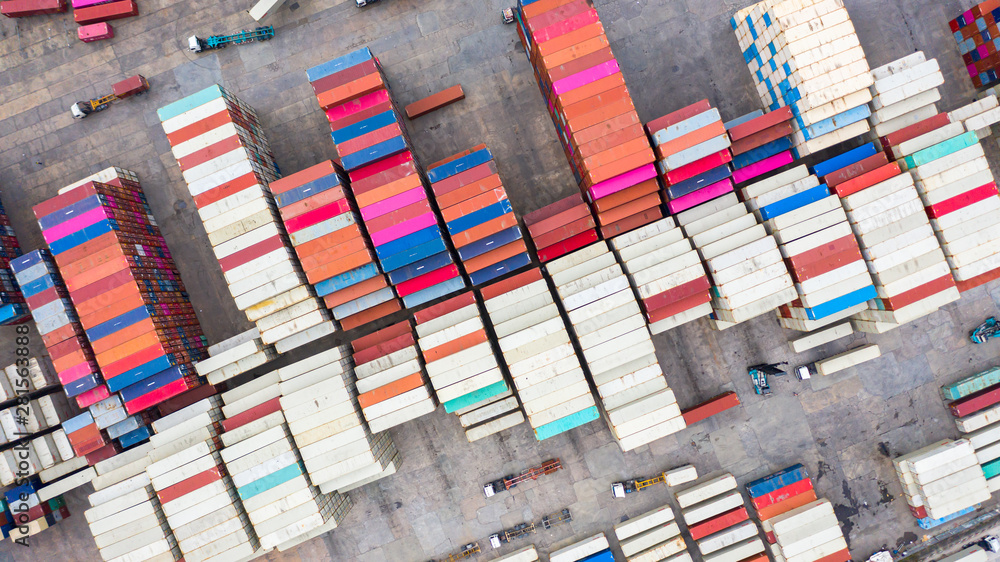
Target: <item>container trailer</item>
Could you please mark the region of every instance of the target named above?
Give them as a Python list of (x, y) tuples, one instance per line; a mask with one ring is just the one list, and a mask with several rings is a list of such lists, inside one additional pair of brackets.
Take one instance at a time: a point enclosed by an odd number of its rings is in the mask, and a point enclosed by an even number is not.
[(188, 47), (191, 52), (199, 52), (224, 48), (230, 44), (240, 44), (264, 41), (271, 39), (274, 35), (274, 30), (273, 26), (265, 26), (256, 28), (252, 30), (243, 30), (235, 34), (223, 35), (215, 35), (211, 36), (206, 39), (202, 39), (194, 35), (188, 38)]
[(70, 109), (74, 119), (83, 119), (92, 113), (104, 110), (112, 103), (135, 95), (140, 95), (149, 89), (149, 82), (141, 75), (136, 75), (112, 85), (112, 93), (108, 95), (95, 99), (75, 103)]

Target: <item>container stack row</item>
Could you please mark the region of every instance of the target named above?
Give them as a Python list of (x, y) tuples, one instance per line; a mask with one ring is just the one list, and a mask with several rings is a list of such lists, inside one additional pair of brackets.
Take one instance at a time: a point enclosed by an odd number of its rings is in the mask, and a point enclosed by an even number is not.
[(768, 521), (769, 533), (776, 540), (770, 550), (776, 562), (784, 562), (788, 560), (800, 560), (804, 562), (847, 562), (852, 559), (844, 536), (831, 502), (826, 499), (820, 499), (774, 517)]
[(525, 547), (506, 555), (500, 557), (493, 560), (493, 562), (537, 562), (540, 560), (536, 549), (533, 545), (531, 546)]
[(281, 408), (308, 474), (310, 482), (325, 494), (342, 493), (395, 473), (402, 460), (387, 432), (374, 433), (365, 422), (359, 401), (349, 348), (343, 346), (330, 349), (266, 375), (279, 384)]
[(904, 495), (921, 528), (932, 528), (975, 509), (977, 505), (990, 499), (989, 487), (971, 442), (967, 439), (940, 441), (922, 449), (896, 458), (893, 463), (904, 490)]
[(262, 550), (287, 550), (294, 544), (335, 528), (352, 506), (349, 497), (339, 494), (323, 494), (307, 481), (305, 467), (295, 446), (276, 396), (267, 390), (279, 391), (279, 385), (271, 381), (261, 390), (258, 378), (248, 385), (241, 385), (222, 395), (224, 403), (223, 412), (227, 418), (223, 424), (221, 457), (237, 491), (240, 501), (257, 536)]
[(154, 490), (145, 468), (151, 463), (148, 453), (152, 448), (152, 444), (146, 444), (96, 464), (94, 468), (98, 475), (93, 481), (94, 491), (88, 498), (91, 508), (83, 513), (102, 559), (106, 561), (119, 560), (170, 562), (182, 558), (175, 538), (167, 522), (167, 511)]
[[(976, 131), (989, 128), (990, 121), (1000, 118), (999, 114), (985, 120), (972, 118), (979, 114), (991, 99), (983, 100), (949, 114), (939, 114), (900, 130), (882, 139), (882, 147), (890, 158), (912, 174), (920, 198), (956, 281), (960, 283), (975, 285), (977, 278), (991, 278), (993, 271), (1000, 268), (1000, 228), (995, 228), (1000, 218), (1000, 196)], [(920, 51), (872, 71), (877, 93), (874, 104), (912, 99), (913, 85), (931, 77), (937, 83), (940, 72), (936, 60), (927, 61)]]
[(373, 435), (364, 423), (358, 404), (347, 352), (342, 348), (334, 348), (278, 370), (252, 382), (255, 386), (278, 385), (280, 407), (312, 483), (323, 493), (343, 492), (393, 473), (399, 461), (392, 443), (387, 434)]
[(395, 105), (379, 63), (368, 48), (363, 48), (307, 70), (307, 76), (330, 123), (332, 137), (343, 167), (348, 173), (363, 221), (380, 263), (406, 307), (413, 307), (459, 290), (465, 285), (427, 190), (423, 176), (406, 133), (402, 114)]
[(530, 234), (540, 262), (544, 263), (595, 242), (599, 239), (596, 223), (588, 206), (579, 194), (574, 194), (524, 216), (524, 223)]
[(599, 417), (598, 409), (563, 320), (547, 283), (539, 269), (532, 269), (481, 289), (482, 296), (497, 338), (497, 343), (514, 383), (525, 414), (538, 439), (543, 440), (595, 420)]
[(710, 283), (698, 254), (673, 217), (668, 217), (627, 233), (616, 237), (611, 240), (617, 256), (637, 293), (651, 333), (657, 334), (712, 313)]
[[(198, 374), (206, 378), (209, 384), (216, 385), (265, 364), (270, 361), (275, 359), (279, 356), (272, 346), (265, 345), (260, 338), (260, 328), (254, 328), (207, 348), (209, 357), (195, 364), (195, 368)], [(316, 301), (306, 301), (312, 303)]]
[(90, 345), (64, 282), (48, 250), (43, 249), (30, 252), (10, 262), (10, 268), (26, 299), (26, 304), (31, 313), (66, 395), (74, 400), (80, 408), (85, 408), (110, 396)]
[(42, 532), (70, 516), (70, 512), (62, 495), (43, 497), (41, 483), (37, 478), (32, 478), (6, 491), (0, 505), (0, 539), (9, 536), (12, 541), (24, 541), (30, 547), (29, 537)]
[[(902, 130), (927, 132), (929, 124), (936, 123), (938, 127), (948, 123), (938, 114), (936, 104), (942, 99), (938, 87), (944, 83), (944, 78), (936, 60), (927, 61), (921, 50), (913, 54), (873, 70), (872, 103), (874, 110), (869, 119), (878, 138), (882, 139), (883, 149), (900, 143), (890, 135)], [(913, 133), (906, 138), (914, 138)], [(892, 154), (887, 153), (891, 160)]]
[(686, 549), (687, 545), (675, 520), (675, 514), (669, 504), (643, 514), (631, 517), (626, 521), (615, 526), (614, 531), (626, 560), (630, 562), (654, 562), (662, 560), (669, 560), (673, 562), (690, 562), (692, 558)]
[[(686, 425), (673, 392), (668, 386), (656, 357), (649, 330), (628, 279), (604, 240), (546, 264), (545, 268), (555, 287), (570, 323), (592, 381), (598, 392), (605, 420), (622, 450), (628, 451), (684, 429)], [(590, 393), (590, 386), (585, 381), (560, 389), (567, 394)]]
[[(62, 369), (68, 367), (95, 374), (95, 363), (112, 395), (88, 406), (95, 422), (127, 447), (148, 437), (150, 430), (133, 415), (200, 385), (191, 364), (204, 357), (207, 343), (164, 238), (160, 233), (135, 175), (119, 169), (109, 183), (89, 181), (33, 208), (84, 332), (60, 344), (74, 351), (58, 359), (61, 378), (69, 378)], [(47, 257), (40, 253), (31, 267), (50, 269)], [(95, 361), (91, 365), (84, 344), (88, 343)]]
[[(877, 296), (870, 274), (839, 197), (823, 182), (802, 165), (741, 188), (741, 192), (756, 216), (775, 239), (795, 284), (798, 299), (780, 308), (778, 314), (782, 327), (811, 331), (867, 309), (867, 301)], [(830, 165), (825, 162), (817, 165), (818, 170)]]
[(9, 18), (13, 18), (62, 13), (67, 11), (69, 4), (67, 0), (4, 0), (0, 5), (0, 13)]
[(646, 123), (646, 129), (650, 136), (658, 158), (657, 167), (661, 181), (664, 186), (669, 212), (676, 214), (733, 191), (730, 142), (719, 113), (706, 99)]
[(457, 414), (468, 439), (471, 443), (524, 422), (525, 417), (499, 365), (492, 342), (486, 331), (474, 293), (469, 292), (415, 313), (418, 342), (430, 381), (446, 412)]
[(1000, 491), (1000, 430), (1000, 372), (1000, 368), (991, 368), (942, 387), (942, 395), (951, 413), (957, 418), (956, 423), (959, 429), (970, 442), (976, 454), (977, 460), (981, 466), (991, 492)]
[(432, 412), (436, 409), (437, 403), (422, 364), (413, 325), (409, 319), (355, 340), (351, 343), (357, 379), (357, 398), (365, 418), (373, 432), (380, 432)]
[(952, 275), (919, 197), (911, 175), (900, 171), (897, 163), (888, 161), (885, 153), (876, 151), (874, 145), (867, 144), (830, 160), (817, 170), (840, 199), (875, 285), (877, 296), (861, 311), (853, 315), (851, 321), (857, 331), (880, 333), (930, 313), (960, 297)]
[(756, 522), (748, 518), (742, 494), (737, 488), (736, 479), (727, 473), (716, 477), (704, 478), (675, 494), (685, 522), (692, 537), (696, 542), (703, 559), (709, 562), (766, 560), (765, 547), (758, 535), (758, 527)]
[(518, 31), (567, 158), (581, 190), (590, 204), (605, 237), (611, 237), (662, 218), (661, 201), (655, 182), (655, 156), (645, 135), (627, 87), (593, 3), (585, 0), (563, 4), (532, 0), (520, 0), (517, 7)]
[(222, 415), (219, 396), (212, 396), (154, 422), (156, 433), (151, 439), (153, 447), (148, 453), (149, 463), (145, 469), (153, 489), (162, 505), (167, 522), (185, 560), (200, 561), (223, 555), (229, 559), (249, 558), (260, 550), (258, 539), (240, 499), (240, 487), (227, 470), (221, 454), (223, 442), (220, 438)]
[[(376, 263), (371, 243), (362, 232), (356, 206), (349, 198), (349, 181), (341, 168), (332, 162), (327, 161), (274, 181), (270, 185), (290, 239), (307, 278), (344, 329), (351, 329), (376, 318), (401, 309), (401, 303)], [(309, 305), (311, 314), (319, 304), (310, 300)]]
[(211, 244), (237, 308), (258, 325), (262, 342), (282, 353), (331, 333), (336, 329), (324, 308), (303, 302), (317, 299), (293, 252), (269, 187), (280, 175), (255, 111), (220, 86), (214, 85), (160, 109), (158, 115)]
[(447, 229), (466, 273), (474, 286), (481, 285), (506, 274), (528, 266), (531, 262), (521, 229), (500, 179), (492, 154), (483, 144), (435, 164), (428, 169), (428, 177)]
[(766, 0), (735, 13), (731, 21), (746, 63), (752, 75), (760, 98), (767, 111), (776, 111), (783, 107), (790, 107), (794, 116), (792, 142), (798, 159), (864, 134), (870, 130), (868, 122), (872, 79), (866, 58), (848, 13), (842, 2), (812, 2), (807, 5), (794, 0)]
[(549, 562), (613, 562), (615, 560), (608, 541), (603, 532), (565, 547), (552, 552), (549, 556)]
[(955, 554), (941, 559), (940, 562), (985, 562), (990, 559), (987, 551), (981, 546), (977, 545), (973, 545), (967, 547)]
[[(704, 100), (656, 120), (649, 129), (678, 134), (684, 131), (697, 135), (703, 129), (724, 132), (716, 138), (718, 144), (695, 154), (699, 159), (690, 164), (693, 175), (680, 183), (691, 182), (703, 186), (675, 200), (676, 220), (697, 251), (706, 268), (712, 285), (711, 290), (714, 328), (723, 329), (758, 316), (794, 300), (797, 295), (792, 281), (773, 236), (769, 235), (735, 193), (729, 165), (731, 141), (716, 110)], [(673, 187), (671, 178), (664, 178), (668, 191)]]
[(0, 325), (9, 325), (18, 324), (28, 319), (30, 308), (26, 305), (24, 296), (19, 288), (19, 285), (9, 271), (10, 264), (22, 253), (11, 224), (1, 203), (0, 204)]
[(971, 7), (949, 23), (950, 29), (954, 36), (972, 82), (976, 88), (986, 87), (998, 81), (997, 69), (1000, 65), (1000, 57), (997, 53), (998, 49), (997, 40), (1000, 35), (1000, 30), (997, 26), (997, 19), (1000, 15), (1000, 4), (994, 0), (989, 0)]
[(732, 154), (733, 182), (739, 185), (773, 172), (793, 162), (795, 158), (794, 152), (790, 150), (793, 127), (793, 114), (790, 108), (786, 106), (770, 112), (765, 115), (758, 111), (747, 114), (724, 124), (731, 143), (729, 149)]
[[(786, 558), (779, 549), (783, 545), (788, 545), (787, 534), (783, 539), (783, 543), (779, 544), (772, 523), (780, 520), (784, 515), (798, 513), (803, 506), (814, 505), (818, 500), (811, 480), (804, 466), (799, 463), (764, 477), (747, 483), (746, 488), (753, 506), (762, 525), (772, 556)], [(845, 544), (837, 553), (828, 552), (831, 561), (836, 560), (845, 562), (851, 558)], [(820, 537), (824, 540), (816, 541), (816, 546), (836, 539), (837, 533), (833, 533), (834, 537)]]

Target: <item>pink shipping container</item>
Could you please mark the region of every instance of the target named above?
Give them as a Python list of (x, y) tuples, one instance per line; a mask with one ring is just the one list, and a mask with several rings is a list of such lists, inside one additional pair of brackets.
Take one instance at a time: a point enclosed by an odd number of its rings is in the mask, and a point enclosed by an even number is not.
[(95, 24), (85, 25), (78, 28), (78, 35), (79, 39), (85, 42), (91, 42), (100, 40), (109, 39), (114, 37), (114, 31), (111, 25), (105, 22)]
[(67, 11), (68, 5), (66, 0), (6, 0), (0, 3), (0, 13), (10, 18), (59, 13)]

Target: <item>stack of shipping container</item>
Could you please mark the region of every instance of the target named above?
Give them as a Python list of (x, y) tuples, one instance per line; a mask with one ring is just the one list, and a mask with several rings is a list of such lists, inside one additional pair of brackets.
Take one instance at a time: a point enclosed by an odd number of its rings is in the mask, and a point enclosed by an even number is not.
[(237, 308), (245, 312), (249, 320), (258, 324), (262, 341), (282, 353), (331, 333), (336, 329), (324, 308), (299, 304), (316, 298), (291, 248), (268, 185), (280, 175), (254, 110), (219, 86), (214, 85), (158, 110), (160, 120), (179, 165)]
[(280, 387), (280, 406), (312, 484), (325, 494), (342, 493), (392, 474), (399, 468), (401, 460), (388, 433), (373, 432), (365, 422), (358, 400), (358, 394), (348, 346), (332, 348), (282, 368), (273, 373)]
[(18, 284), (8, 270), (14, 259), (21, 255), (21, 250), (16, 238), (11, 224), (1, 203), (0, 204), (0, 326), (16, 324), (23, 322), (28, 318), (29, 308), (25, 303), (25, 298), (22, 294)]
[[(813, 508), (830, 504), (824, 500), (818, 500), (812, 482), (802, 464), (797, 464), (746, 484), (747, 491), (762, 526), (773, 557), (783, 561), (792, 556), (804, 556), (803, 560), (828, 559), (832, 562), (847, 562), (851, 558), (835, 517), (831, 526), (824, 507), (817, 512)], [(801, 518), (791, 519), (807, 511), (819, 516), (825, 521), (812, 527), (810, 532), (789, 535), (787, 531), (805, 521)], [(781, 534), (779, 539), (774, 523), (780, 523), (777, 527)], [(821, 547), (820, 551), (808, 552), (815, 547)], [(813, 520), (807, 515), (805, 519)]]
[(904, 490), (904, 495), (921, 528), (928, 529), (970, 512), (980, 503), (990, 499), (990, 490), (972, 445), (968, 439), (940, 441), (922, 449), (899, 457), (892, 461)]
[(603, 532), (552, 552), (549, 556), (549, 562), (614, 562), (614, 557), (610, 549), (609, 543)]
[(365, 418), (373, 432), (379, 432), (432, 412), (437, 408), (437, 402), (425, 375), (411, 320), (405, 320), (351, 342), (357, 380), (358, 400)]
[[(965, 290), (990, 280), (996, 276), (995, 270), (1000, 269), (1000, 230), (993, 228), (1000, 220), (1000, 197), (977, 133), (999, 119), (1000, 115), (990, 115), (991, 119), (976, 119), (986, 108), (989, 100), (982, 100), (952, 113), (935, 115), (883, 137), (882, 148), (890, 158), (913, 176), (919, 196), (960, 290)], [(936, 60), (927, 61), (921, 51), (872, 71), (876, 108), (893, 104), (924, 103), (919, 97), (943, 81)]]
[(304, 536), (319, 534), (334, 529), (351, 507), (350, 498), (338, 493), (325, 495), (307, 481), (305, 467), (295, 446), (279, 404), (277, 377), (261, 377), (222, 394), (224, 414), (221, 457), (236, 488), (242, 505), (263, 549), (287, 550), (292, 542), (298, 543)]
[(697, 252), (671, 216), (616, 237), (611, 240), (617, 256), (637, 293), (651, 333), (657, 334), (712, 313), (710, 283)]
[(793, 131), (793, 113), (788, 106), (772, 111), (766, 115), (753, 112), (724, 124), (731, 142), (730, 151), (732, 155), (733, 179), (734, 183), (741, 184), (763, 176), (793, 162), (795, 157), (790, 147), (791, 143), (790, 135)]
[(862, 332), (880, 333), (931, 313), (946, 303), (958, 300), (959, 295), (944, 255), (922, 206), (911, 175), (900, 171), (898, 164), (888, 162), (885, 153), (876, 151), (874, 144), (867, 144), (839, 156), (816, 168), (840, 199), (875, 285), (877, 295), (865, 309), (853, 315), (851, 320), (855, 329)]
[(491, 339), (485, 328), (474, 293), (469, 292), (415, 313), (418, 342), (431, 383), (446, 412), (458, 415), (468, 440), (472, 442), (524, 422), (524, 415), (500, 368)]
[(518, 222), (500, 179), (492, 154), (483, 144), (435, 164), (428, 169), (428, 177), (447, 229), (464, 268), (473, 285), (481, 285), (508, 273), (528, 266), (531, 262)]
[[(868, 300), (877, 296), (871, 277), (840, 200), (816, 175), (810, 175), (806, 166), (802, 165), (741, 188), (741, 192), (756, 216), (775, 239), (795, 284), (799, 299), (778, 309), (779, 320), (784, 327), (806, 331), (811, 331), (866, 309)], [(817, 165), (817, 170), (829, 165), (825, 162)]]
[(611, 237), (662, 218), (661, 203), (655, 181), (655, 157), (644, 134), (627, 87), (593, 3), (587, 0), (562, 4), (521, 0), (517, 6), (518, 31), (561, 142), (581, 191), (590, 203), (605, 237)]
[(206, 378), (209, 384), (216, 385), (265, 364), (270, 361), (277, 358), (277, 353), (272, 346), (265, 345), (260, 338), (260, 331), (258, 327), (247, 331), (208, 347), (209, 357), (195, 364), (195, 368), (198, 374)]
[[(646, 321), (632, 291), (628, 280), (604, 240), (546, 264), (546, 270), (552, 280), (571, 325), (593, 383), (599, 394), (605, 419), (622, 450), (629, 451), (687, 427), (673, 392), (669, 387), (657, 360)], [(568, 395), (590, 394), (590, 388), (586, 381), (573, 383), (573, 377), (563, 377), (557, 387)]]
[(942, 387), (942, 395), (952, 414), (958, 418), (957, 424), (974, 448), (977, 459), (982, 468), (991, 492), (1000, 491), (1000, 422), (1000, 368), (991, 368)]
[(224, 554), (231, 559), (249, 558), (260, 551), (258, 539), (241, 501), (244, 490), (227, 471), (221, 453), (223, 442), (220, 438), (222, 415), (218, 397), (214, 396), (193, 404), (155, 422), (156, 434), (150, 439), (153, 447), (148, 453), (149, 463), (145, 469), (153, 489), (162, 505), (167, 522), (185, 560), (204, 560)]
[[(938, 114), (936, 103), (942, 98), (938, 89), (945, 81), (936, 60), (927, 61), (922, 51), (917, 52), (873, 70), (872, 104), (875, 109), (869, 119), (878, 138), (882, 139), (886, 149), (902, 141), (889, 135), (904, 130), (909, 131), (906, 140), (930, 130), (933, 123), (937, 128), (948, 123)], [(887, 151), (891, 161), (893, 155)]]
[(537, 562), (540, 560), (536, 549), (533, 545), (531, 546), (525, 547), (506, 555), (500, 557), (493, 560), (493, 562)]
[(760, 98), (767, 111), (775, 111), (790, 106), (794, 119), (792, 144), (798, 158), (804, 157), (866, 133), (870, 130), (867, 119), (870, 114), (870, 109), (872, 76), (863, 50), (847, 11), (840, 2), (817, 2), (803, 8), (802, 3), (792, 0), (767, 0), (739, 11), (730, 20), (741, 50), (752, 75)]
[(330, 123), (331, 135), (343, 167), (348, 173), (364, 224), (374, 246), (380, 264), (407, 307), (413, 307), (457, 291), (465, 286), (426, 188), (423, 177), (406, 133), (402, 115), (395, 105), (378, 61), (366, 47), (307, 70), (307, 76)]
[(525, 412), (538, 440), (543, 440), (595, 420), (599, 417), (599, 412), (559, 310), (539, 269), (533, 269), (483, 288), (482, 296), (501, 351)]
[(997, 19), (1000, 14), (1000, 3), (995, 0), (988, 0), (972, 7), (948, 23), (954, 36), (972, 82), (977, 89), (996, 83), (998, 79), (997, 68), (1000, 64), (1000, 57), (995, 41), (1000, 35), (1000, 30), (997, 26)]
[(955, 554), (943, 558), (938, 562), (985, 562), (990, 559), (986, 551), (981, 545), (973, 545), (967, 547)]
[[(352, 329), (370, 320), (401, 309), (401, 303), (376, 264), (370, 241), (361, 232), (357, 210), (349, 198), (348, 179), (339, 166), (328, 161), (272, 182), (270, 186), (288, 233), (308, 280), (344, 329)], [(297, 306), (319, 306), (311, 300)]]
[(23, 481), (19, 481), (18, 485), (5, 491), (4, 497), (0, 502), (0, 537), (9, 536), (13, 542), (24, 540), (30, 547), (30, 542), (27, 538), (42, 532), (70, 516), (70, 512), (62, 495), (46, 495), (42, 493), (41, 483), (36, 477)]
[(85, 333), (73, 304), (69, 299), (69, 293), (48, 250), (35, 250), (12, 261), (9, 266), (26, 297), (26, 303), (31, 312), (59, 379), (67, 396), (74, 399), (80, 408), (85, 408), (110, 396)]
[[(681, 167), (676, 170), (679, 175), (664, 178), (669, 195), (674, 188), (669, 205), (683, 231), (697, 250), (708, 271), (712, 286), (713, 327), (723, 329), (765, 313), (793, 300), (797, 295), (790, 276), (775, 241), (757, 221), (735, 194), (729, 163), (732, 157), (729, 147), (731, 143), (718, 112), (704, 100), (653, 121), (647, 127), (655, 138), (663, 141), (662, 153)], [(686, 144), (695, 143), (689, 148), (681, 148)], [(696, 143), (703, 136), (709, 139)]]
[(530, 234), (540, 262), (544, 263), (592, 243), (599, 239), (595, 221), (588, 206), (579, 194), (574, 194), (524, 216), (524, 223)]
[(732, 157), (729, 148), (731, 144), (718, 111), (709, 104), (708, 100), (703, 100), (656, 119), (646, 124), (646, 129), (651, 137), (658, 158), (657, 165), (660, 178), (665, 187), (668, 208), (672, 214), (676, 214), (733, 191), (733, 181), (730, 164)]
[(98, 475), (93, 481), (94, 491), (88, 498), (91, 508), (83, 513), (103, 560), (170, 561), (180, 559), (181, 555), (170, 527), (167, 523), (164, 506), (151, 485), (150, 478), (145, 469), (150, 463), (148, 453), (152, 448), (152, 444), (146, 444), (96, 464), (94, 468)]
[(717, 560), (766, 560), (765, 546), (758, 536), (758, 527), (755, 521), (748, 518), (742, 494), (737, 488), (736, 479), (727, 473), (719, 476), (701, 479), (694, 484), (675, 494), (685, 522), (703, 558), (708, 561)]
[(623, 554), (627, 562), (653, 562), (661, 560), (670, 560), (674, 562), (689, 562), (693, 559), (686, 550), (687, 545), (676, 522), (673, 510), (668, 504), (643, 514), (628, 518), (628, 520), (615, 526), (614, 530)]
[(820, 499), (768, 519), (769, 533), (776, 540), (771, 550), (776, 562), (791, 560), (806, 562), (847, 562), (851, 560), (846, 541), (831, 502), (826, 499)]
[[(94, 424), (125, 448), (148, 438), (151, 430), (135, 414), (200, 385), (191, 364), (204, 357), (206, 342), (181, 279), (135, 175), (116, 168), (117, 177), (106, 183), (87, 181), (33, 208), (84, 332), (58, 345), (73, 345), (73, 354), (64, 357), (78, 369), (96, 375), (84, 345), (87, 341), (108, 391), (119, 393), (89, 405)], [(47, 256), (38, 253), (38, 264), (47, 263)], [(56, 365), (64, 379), (63, 369), (70, 365)]]

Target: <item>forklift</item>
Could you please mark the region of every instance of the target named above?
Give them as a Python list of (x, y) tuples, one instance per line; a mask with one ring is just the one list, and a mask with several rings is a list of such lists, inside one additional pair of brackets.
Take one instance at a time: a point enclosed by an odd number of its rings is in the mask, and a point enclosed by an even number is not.
[(71, 113), (74, 119), (82, 119), (93, 113), (102, 111), (108, 107), (114, 102), (135, 95), (140, 95), (149, 89), (149, 82), (141, 75), (136, 75), (112, 85), (112, 93), (99, 98), (86, 101), (81, 101), (76, 103), (71, 106)]
[(788, 362), (781, 362), (772, 364), (760, 364), (748, 367), (747, 369), (754, 386), (754, 390), (757, 395), (770, 395), (772, 392), (768, 380), (768, 376), (783, 376), (788, 374), (780, 368), (780, 365), (784, 365)]
[(970, 338), (973, 344), (981, 344), (985, 343), (994, 337), (1000, 335), (1000, 324), (995, 317), (990, 317), (982, 324), (972, 331), (970, 333)]
[(536, 532), (536, 526), (532, 523), (522, 523), (511, 528), (492, 535), (488, 538), (493, 549), (498, 549), (504, 544), (508, 544), (514, 540)]
[(612, 483), (612, 494), (613, 498), (623, 498), (628, 494), (638, 492), (653, 485), (666, 482), (666, 473), (660, 473), (659, 475), (646, 479), (634, 479), (621, 482), (616, 482)]
[(535, 480), (541, 476), (551, 474), (563, 468), (559, 459), (550, 459), (538, 466), (530, 468), (522, 472), (518, 475), (509, 475), (484, 485), (483, 489), (485, 497), (488, 498), (502, 491), (511, 489), (515, 487), (519, 484), (528, 480)]
[(224, 48), (230, 44), (242, 44), (270, 40), (274, 35), (274, 30), (273, 26), (266, 26), (257, 28), (253, 30), (244, 30), (234, 34), (226, 35), (213, 35), (204, 40), (196, 36), (192, 36), (188, 38), (188, 49), (192, 52), (197, 53), (210, 50), (220, 49)]

